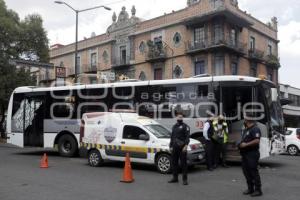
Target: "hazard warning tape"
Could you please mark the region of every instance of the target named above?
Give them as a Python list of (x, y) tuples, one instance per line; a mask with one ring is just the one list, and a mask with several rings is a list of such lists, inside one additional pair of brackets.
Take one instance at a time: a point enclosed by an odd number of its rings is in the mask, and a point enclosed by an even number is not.
[(106, 150), (115, 150), (131, 152), (142, 153), (153, 153), (164, 152), (168, 152), (168, 150), (166, 150), (159, 148), (155, 148), (139, 147), (133, 146), (115, 145), (106, 145), (102, 144), (84, 143), (80, 143), (80, 144), (82, 148), (90, 149), (95, 148), (93, 149)]

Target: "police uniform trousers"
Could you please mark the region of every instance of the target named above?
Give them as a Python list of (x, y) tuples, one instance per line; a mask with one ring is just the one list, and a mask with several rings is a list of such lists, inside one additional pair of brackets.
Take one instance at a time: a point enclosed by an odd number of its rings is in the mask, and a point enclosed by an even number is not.
[(214, 146), (214, 142), (210, 140), (206, 140), (205, 143), (206, 159), (207, 169), (212, 169), (214, 166), (215, 155), (214, 148), (215, 150)]
[[(225, 165), (226, 163), (227, 146), (227, 143), (224, 143), (224, 142), (220, 140), (221, 141), (215, 141), (214, 144), (215, 153), (214, 154), (214, 162), (215, 166), (218, 166), (220, 163), (220, 161), (222, 165)], [(223, 141), (223, 138), (222, 139)]]
[(172, 168), (173, 178), (177, 180), (178, 179), (179, 163), (179, 159), (180, 161), (180, 162), (182, 170), (182, 176), (183, 180), (187, 180), (187, 174), (188, 170), (187, 161), (187, 152), (183, 152), (182, 149), (184, 149), (176, 145), (173, 146), (172, 157)]
[(253, 190), (261, 191), (261, 180), (258, 169), (258, 164), (260, 156), (260, 155), (259, 151), (250, 151), (246, 152), (243, 152), (242, 155), (242, 169), (247, 182), (249, 192), (250, 191), (255, 191)]

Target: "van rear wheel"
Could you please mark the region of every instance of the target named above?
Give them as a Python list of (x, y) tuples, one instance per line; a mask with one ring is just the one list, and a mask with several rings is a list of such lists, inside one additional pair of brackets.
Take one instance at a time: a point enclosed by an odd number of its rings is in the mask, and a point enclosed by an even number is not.
[(158, 171), (163, 174), (167, 174), (171, 173), (172, 168), (171, 163), (171, 156), (167, 154), (162, 154), (158, 155), (158, 156), (156, 160), (156, 164), (155, 162)]
[(89, 165), (93, 167), (97, 167), (101, 166), (102, 163), (103, 165), (103, 160), (99, 151), (100, 150), (94, 149), (90, 151), (89, 150), (88, 157), (88, 161)]
[(64, 135), (60, 137), (58, 141), (58, 149), (61, 156), (67, 157), (71, 157), (75, 156), (78, 150), (78, 145), (76, 140), (70, 135)]

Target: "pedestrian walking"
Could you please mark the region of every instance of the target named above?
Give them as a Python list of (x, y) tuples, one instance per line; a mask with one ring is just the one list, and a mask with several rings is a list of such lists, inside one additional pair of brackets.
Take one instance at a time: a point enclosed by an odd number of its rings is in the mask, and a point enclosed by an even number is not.
[(173, 126), (172, 131), (170, 145), (171, 156), (172, 162), (172, 168), (173, 178), (168, 182), (170, 183), (174, 183), (178, 182), (178, 178), (179, 160), (180, 160), (181, 165), (182, 169), (182, 173), (183, 185), (188, 185), (187, 176), (188, 167), (187, 164), (187, 151), (188, 145), (190, 141), (190, 130), (189, 126), (184, 123), (183, 120), (183, 114), (178, 112), (176, 116), (177, 120), (177, 121), (175, 125)]

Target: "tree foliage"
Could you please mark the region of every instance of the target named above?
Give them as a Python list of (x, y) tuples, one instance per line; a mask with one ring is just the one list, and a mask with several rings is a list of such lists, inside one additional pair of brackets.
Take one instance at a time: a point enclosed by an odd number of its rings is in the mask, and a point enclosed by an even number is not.
[[(4, 113), (7, 107), (10, 96), (13, 90), (17, 87), (27, 85), (35, 85), (34, 77), (31, 76), (29, 71), (22, 69), (16, 69), (16, 67), (10, 64), (10, 59), (24, 59), (34, 61), (45, 62), (49, 61), (49, 53), (47, 34), (43, 27), (43, 21), (40, 15), (34, 14), (26, 16), (24, 20), (21, 20), (16, 12), (7, 8), (4, 0), (0, 0), (0, 116), (3, 116)], [(0, 120), (2, 125), (3, 117)]]

